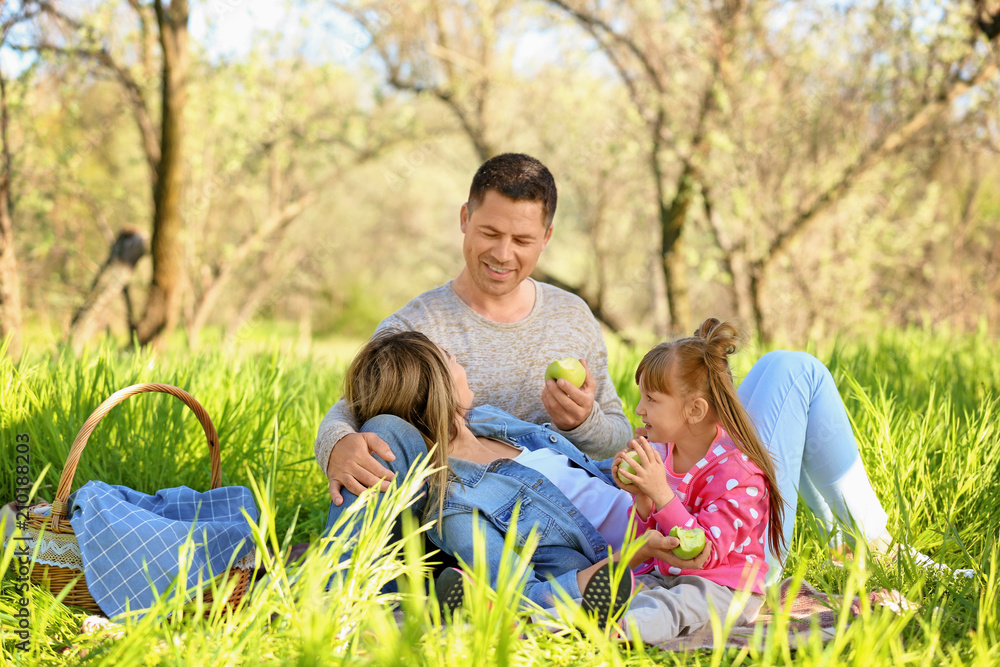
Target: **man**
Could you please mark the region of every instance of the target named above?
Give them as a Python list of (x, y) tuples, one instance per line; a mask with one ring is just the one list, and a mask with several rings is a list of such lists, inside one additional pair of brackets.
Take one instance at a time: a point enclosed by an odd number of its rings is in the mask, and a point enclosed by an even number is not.
[[(460, 219), (465, 267), (453, 281), (420, 295), (380, 324), (376, 331), (417, 330), (456, 356), (468, 372), (477, 405), (491, 404), (529, 422), (547, 423), (589, 455), (603, 459), (624, 446), (633, 434), (608, 371), (606, 348), (599, 325), (585, 303), (573, 294), (529, 278), (551, 236), (558, 195), (553, 177), (542, 163), (528, 155), (507, 153), (486, 161), (475, 174), (466, 203), (461, 206)], [(320, 425), (316, 445), (316, 460), (329, 477), (331, 498), (338, 507), (343, 501), (342, 488), (356, 495), (381, 481), (385, 491), (393, 475), (372, 453), (389, 462), (395, 458), (387, 445), (375, 434), (361, 433), (343, 399), (333, 406)], [(579, 389), (565, 380), (544, 380), (545, 367), (553, 360), (568, 356), (578, 357), (588, 370), (584, 384)]]

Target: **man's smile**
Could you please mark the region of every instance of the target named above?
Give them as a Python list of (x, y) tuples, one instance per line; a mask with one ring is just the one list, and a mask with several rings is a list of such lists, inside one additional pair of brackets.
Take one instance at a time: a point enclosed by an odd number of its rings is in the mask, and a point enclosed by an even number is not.
[(492, 265), (488, 263), (486, 265), (488, 269), (492, 272), (501, 276), (505, 276), (513, 272), (513, 269), (506, 269)]

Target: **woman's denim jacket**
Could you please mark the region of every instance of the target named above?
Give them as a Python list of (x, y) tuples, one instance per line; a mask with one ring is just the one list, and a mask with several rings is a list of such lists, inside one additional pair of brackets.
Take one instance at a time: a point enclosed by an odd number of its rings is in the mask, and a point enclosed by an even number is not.
[[(470, 564), (474, 562), (473, 529), (476, 511), (484, 537), (493, 585), (504, 550), (504, 541), (513, 521), (515, 509), (519, 504), (516, 545), (521, 546), (534, 527), (538, 541), (524, 588), (524, 596), (546, 609), (552, 607), (556, 597), (555, 584), (573, 598), (581, 597), (575, 574), (608, 556), (608, 544), (583, 514), (541, 473), (509, 459), (499, 459), (487, 466), (451, 457), (449, 462), (457, 478), (450, 483), (440, 523), (429, 530), (429, 537), (438, 547)], [(564, 437), (544, 427), (522, 421), (492, 406), (480, 406), (468, 412), (467, 423), (474, 434), (532, 450), (548, 447), (565, 455), (575, 465), (614, 487), (611, 475), (612, 458), (598, 462), (585, 455)]]

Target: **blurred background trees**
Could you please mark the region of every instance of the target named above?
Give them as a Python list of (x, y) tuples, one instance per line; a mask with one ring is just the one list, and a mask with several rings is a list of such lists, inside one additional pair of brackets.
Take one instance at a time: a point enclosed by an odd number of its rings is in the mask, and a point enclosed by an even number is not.
[(707, 0), (693, 3), (576, 0), (356, 1), (305, 0), (283, 4), (230, 0), (25, 0), (3, 3), (0, 69), (3, 97), (3, 157), (0, 174), (0, 331), (39, 345), (70, 338), (79, 346), (98, 333), (168, 344), (233, 342), (277, 330), (308, 344), (316, 336), (366, 337), (380, 319), (417, 293), (454, 277), (462, 265), (457, 216), (476, 166), (499, 151), (535, 154), (553, 170), (561, 192), (555, 235), (535, 275), (583, 296), (604, 324), (625, 339), (690, 331), (704, 316), (738, 317), (761, 337), (800, 345), (807, 340), (888, 327), (937, 326), (997, 333), (1000, 321), (1000, 2), (979, 0), (936, 3)]

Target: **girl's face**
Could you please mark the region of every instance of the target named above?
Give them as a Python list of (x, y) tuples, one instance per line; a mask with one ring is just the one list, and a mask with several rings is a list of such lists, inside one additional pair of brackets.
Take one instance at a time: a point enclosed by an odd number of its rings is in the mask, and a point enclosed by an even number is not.
[(474, 393), (469, 386), (466, 372), (464, 368), (452, 353), (442, 348), (440, 348), (447, 359), (455, 385), (457, 392), (458, 403), (463, 408), (468, 409), (473, 406)]
[[(647, 430), (647, 439), (652, 442), (664, 443), (675, 442), (686, 435), (690, 435), (690, 426), (685, 419), (684, 410), (684, 401), (671, 394), (648, 390), (645, 386), (644, 373), (639, 382), (641, 397), (636, 409), (636, 414), (641, 417)], [(668, 387), (672, 384), (668, 380)]]

